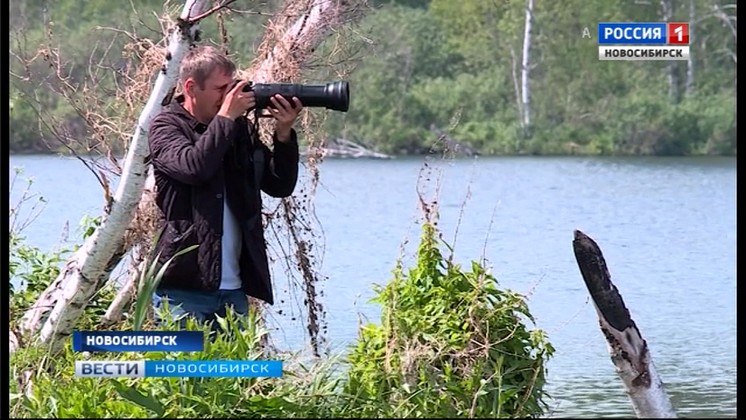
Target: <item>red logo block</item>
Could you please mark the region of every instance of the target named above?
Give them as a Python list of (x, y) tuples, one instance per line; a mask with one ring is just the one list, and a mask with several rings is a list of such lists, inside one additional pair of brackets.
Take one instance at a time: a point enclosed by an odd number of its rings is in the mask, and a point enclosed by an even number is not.
[(667, 43), (675, 45), (689, 45), (689, 23), (668, 23), (667, 28)]

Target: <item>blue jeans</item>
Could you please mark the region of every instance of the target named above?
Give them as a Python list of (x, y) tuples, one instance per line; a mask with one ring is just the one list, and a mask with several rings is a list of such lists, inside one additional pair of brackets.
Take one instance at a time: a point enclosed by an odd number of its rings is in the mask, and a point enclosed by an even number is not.
[(160, 314), (165, 303), (168, 302), (168, 309), (172, 318), (179, 321), (181, 328), (185, 327), (187, 317), (191, 317), (200, 323), (212, 322), (212, 330), (217, 331), (219, 327), (215, 316), (226, 317), (226, 306), (232, 306), (233, 312), (239, 315), (247, 316), (249, 309), (247, 296), (243, 290), (226, 290), (204, 291), (173, 289), (159, 289), (154, 293), (153, 301), (156, 323), (161, 324)]

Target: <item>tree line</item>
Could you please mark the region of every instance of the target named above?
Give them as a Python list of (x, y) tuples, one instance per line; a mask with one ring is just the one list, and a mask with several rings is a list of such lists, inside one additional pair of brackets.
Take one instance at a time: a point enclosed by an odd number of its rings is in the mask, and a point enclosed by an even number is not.
[[(364, 18), (349, 29), (344, 46), (335, 40), (322, 45), (320, 57), (337, 48), (349, 49), (351, 57), (345, 74), (335, 73), (321, 60), (308, 67), (299, 83), (316, 83), (343, 77), (350, 81), (350, 109), (348, 113), (311, 109), (325, 115), (321, 129), (327, 138), (344, 138), (382, 152), (393, 154), (419, 154), (441, 149), (455, 142), (479, 154), (736, 155), (736, 66), (735, 5), (712, 0), (666, 0), (646, 3), (599, 0), (591, 7), (579, 0), (536, 3), (532, 0), (509, 0), (500, 2), (432, 0), (373, 0)], [(117, 116), (115, 87), (131, 66), (131, 45), (162, 38), (158, 14), (177, 14), (160, 0), (135, 0), (115, 6), (101, 0), (87, 2), (30, 0), (11, 4), (10, 146), (12, 154), (67, 151), (66, 144), (82, 149), (105, 139), (87, 139), (86, 116), (59, 93), (61, 84), (91, 91), (101, 113)], [(599, 61), (595, 26), (602, 21), (678, 21), (690, 23), (691, 61)], [(222, 23), (213, 19), (203, 23), (203, 42), (224, 43), (242, 68), (248, 66), (270, 16), (271, 2), (238, 2)], [(67, 72), (50, 71), (50, 61), (57, 60), (57, 50)], [(92, 73), (98, 74), (97, 84), (82, 86)], [(221, 25), (227, 27), (228, 39), (221, 37)], [(582, 37), (587, 27), (592, 37)]]

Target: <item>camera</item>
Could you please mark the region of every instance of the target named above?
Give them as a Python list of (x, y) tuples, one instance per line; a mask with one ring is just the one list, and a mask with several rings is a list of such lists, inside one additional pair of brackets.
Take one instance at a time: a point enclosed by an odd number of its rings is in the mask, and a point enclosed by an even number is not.
[(306, 84), (272, 83), (269, 84), (249, 82), (243, 89), (244, 92), (254, 91), (256, 100), (256, 108), (261, 109), (273, 107), (270, 98), (276, 94), (280, 94), (292, 104), (292, 97), (297, 97), (304, 107), (322, 107), (336, 111), (347, 112), (349, 107), (349, 82), (340, 80), (323, 84)]

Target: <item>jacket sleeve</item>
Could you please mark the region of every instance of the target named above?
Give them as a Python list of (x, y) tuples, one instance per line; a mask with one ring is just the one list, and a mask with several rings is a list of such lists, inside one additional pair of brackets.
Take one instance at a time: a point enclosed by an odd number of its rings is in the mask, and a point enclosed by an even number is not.
[(190, 135), (175, 122), (166, 117), (157, 116), (151, 123), (148, 134), (152, 164), (155, 169), (180, 182), (190, 185), (200, 185), (206, 183), (222, 165), (223, 158), (230, 145), (236, 130), (235, 121), (225, 117), (219, 116), (214, 117), (207, 129), (196, 142), (192, 143)]
[(273, 136), (274, 151), (270, 152), (267, 148), (270, 158), (265, 168), (262, 185), (262, 190), (269, 195), (273, 197), (281, 198), (290, 196), (293, 192), (297, 183), (299, 168), (299, 148), (296, 130), (292, 129), (290, 140), (285, 143), (281, 142), (277, 139), (276, 132)]

